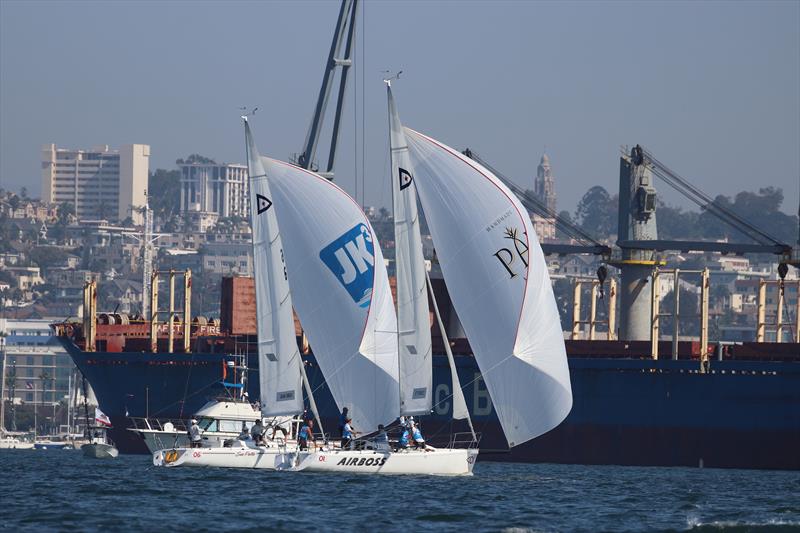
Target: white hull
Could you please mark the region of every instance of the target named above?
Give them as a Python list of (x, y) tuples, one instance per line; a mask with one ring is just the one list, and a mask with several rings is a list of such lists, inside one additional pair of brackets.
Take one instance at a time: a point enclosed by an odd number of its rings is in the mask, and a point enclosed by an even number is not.
[[(169, 448), (189, 448), (190, 442), (186, 432), (173, 432), (154, 430), (145, 430), (129, 429), (141, 435), (149, 451), (152, 453)], [(203, 447), (222, 447), (225, 440), (235, 439), (240, 433), (215, 432), (203, 434)]]
[(354, 450), (337, 450), (321, 451), (300, 454), (298, 464), (293, 470), (315, 472), (333, 472), (379, 474), (462, 475), (471, 475), (478, 452), (478, 449), (438, 449), (426, 451), (411, 450), (396, 452), (369, 450), (358, 451)]
[(119, 452), (113, 445), (101, 443), (91, 443), (89, 444), (85, 444), (80, 448), (83, 452), (84, 456), (94, 458), (116, 458), (119, 454)]
[(0, 442), (0, 449), (32, 449), (34, 446), (34, 444), (30, 442), (21, 441), (17, 439), (2, 439)]
[(271, 446), (267, 447), (241, 445), (234, 447), (197, 448), (178, 448), (157, 450), (153, 455), (153, 462), (154, 466), (179, 467), (209, 467), (277, 470), (290, 469), (293, 465), (297, 453), (293, 451), (288, 451), (286, 447)]

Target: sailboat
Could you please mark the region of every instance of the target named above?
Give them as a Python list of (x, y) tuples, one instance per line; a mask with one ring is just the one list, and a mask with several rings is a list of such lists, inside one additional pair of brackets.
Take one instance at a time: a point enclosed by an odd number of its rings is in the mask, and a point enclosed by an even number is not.
[(88, 412), (87, 415), (87, 430), (89, 438), (89, 442), (80, 446), (84, 456), (94, 458), (116, 458), (120, 453), (107, 436), (107, 429), (111, 427), (111, 420), (99, 408), (95, 408), (95, 414), (94, 425), (88, 425)]
[[(416, 191), (423, 207), (445, 279), (495, 407), (509, 447), (517, 446), (553, 429), (565, 419), (572, 406), (571, 387), (559, 317), (543, 254), (530, 219), (516, 197), (491, 172), (440, 142), (401, 125), (391, 92), (391, 82), (387, 82), (389, 103), (396, 237), (398, 249), (398, 294), (401, 408), (414, 410), (413, 399), (424, 409), (423, 392), (429, 370), (417, 348), (426, 344), (420, 319), (421, 312), (420, 251), (415, 241), (416, 197), (402, 191)], [(370, 451), (319, 452), (301, 462), (297, 469), (380, 473), (471, 474), (478, 450), (449, 448), (428, 452), (371, 452), (381, 460), (363, 459)], [(458, 404), (460, 388), (451, 354), (448, 353), (454, 382), (454, 404)], [(461, 416), (463, 393), (453, 416)]]
[(514, 194), (490, 171), (437, 140), (408, 128), (403, 128), (417, 173), (413, 179), (432, 237), (444, 279), (477, 361), (510, 448), (549, 432), (565, 419), (572, 407), (572, 393), (564, 343), (557, 307), (543, 253), (529, 216)]
[(472, 427), (453, 359), (426, 269), (423, 257), (416, 192), (412, 186), (414, 173), (406, 140), (391, 91), (391, 80), (386, 79), (389, 115), (391, 173), (396, 254), (397, 298), (397, 330), (395, 338), (397, 344), (399, 369), (399, 416), (423, 416), (430, 413), (432, 406), (432, 347), (428, 300), (429, 289), (437, 320), (449, 358), (453, 383), (453, 418), (468, 418), (473, 440), (460, 442), (455, 435), (448, 448), (396, 449), (368, 442), (363, 450), (324, 450), (304, 459), (298, 466), (298, 470), (395, 474), (463, 475), (471, 473), (478, 453), (478, 438)]
[[(251, 202), (251, 220), (257, 308), (259, 379), (261, 403), (261, 416), (272, 419), (271, 426), (293, 429), (292, 419), (303, 412), (303, 390), (305, 371), (296, 341), (291, 298), (282, 240), (276, 215), (269, 181), (254, 141), (247, 116), (243, 116), (247, 154)], [(153, 461), (156, 466), (206, 466), (244, 468), (277, 469), (290, 466), (293, 459), (292, 450), (284, 432), (277, 440), (273, 431), (273, 439), (266, 439), (260, 446), (250, 440), (230, 439), (226, 445), (199, 448), (179, 447), (154, 451)]]

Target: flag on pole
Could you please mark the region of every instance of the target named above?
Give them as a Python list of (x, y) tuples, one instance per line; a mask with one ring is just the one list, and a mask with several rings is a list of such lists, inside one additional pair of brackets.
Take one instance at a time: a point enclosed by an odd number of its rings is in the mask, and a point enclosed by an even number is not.
[(111, 427), (111, 422), (108, 416), (103, 413), (99, 408), (95, 408), (95, 420), (97, 424), (108, 427)]
[(28, 390), (34, 389), (34, 384), (32, 382), (28, 381), (27, 383), (26, 381), (26, 389), (30, 389)]

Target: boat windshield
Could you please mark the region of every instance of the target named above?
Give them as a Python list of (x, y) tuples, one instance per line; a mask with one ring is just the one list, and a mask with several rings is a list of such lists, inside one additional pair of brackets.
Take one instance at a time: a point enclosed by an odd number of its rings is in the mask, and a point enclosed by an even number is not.
[(218, 421), (214, 419), (209, 419), (203, 418), (205, 419), (201, 419), (199, 425), (202, 430), (208, 432), (208, 431), (213, 432), (218, 431), (217, 426)]

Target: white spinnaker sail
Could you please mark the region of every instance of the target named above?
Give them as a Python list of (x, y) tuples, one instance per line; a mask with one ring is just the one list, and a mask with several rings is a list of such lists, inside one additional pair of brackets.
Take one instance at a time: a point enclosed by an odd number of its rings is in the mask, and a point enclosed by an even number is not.
[(251, 217), (257, 321), (261, 409), (264, 416), (292, 415), (303, 411), (302, 381), (300, 370), (301, 361), (296, 338), (289, 285), (284, 262), (284, 254), (273, 197), (267, 175), (261, 161), (246, 118), (245, 129), (251, 204)]
[(523, 443), (552, 429), (564, 420), (572, 406), (571, 385), (559, 316), (542, 251), (528, 215), (514, 195), (488, 170), (454, 150), (418, 132), (404, 128), (416, 171), (415, 182), (452, 300), (469, 340), (510, 447)]
[(405, 137), (392, 94), (391, 87), (387, 81), (390, 131), (390, 148), (396, 259), (398, 343), (400, 378), (400, 414), (405, 415), (421, 415), (430, 413), (432, 405), (432, 345), (430, 327), (430, 316), (426, 286), (426, 274), (420, 232), (416, 192), (412, 185), (414, 171), (412, 167)]
[(276, 211), (282, 232), (294, 305), (326, 381), (339, 408), (348, 407), (355, 429), (363, 433), (374, 432), (379, 424), (390, 424), (399, 414), (396, 320), (384, 259), (370, 223), (358, 205), (346, 192), (321, 176), (290, 164), (262, 157), (276, 201), (282, 208)]

